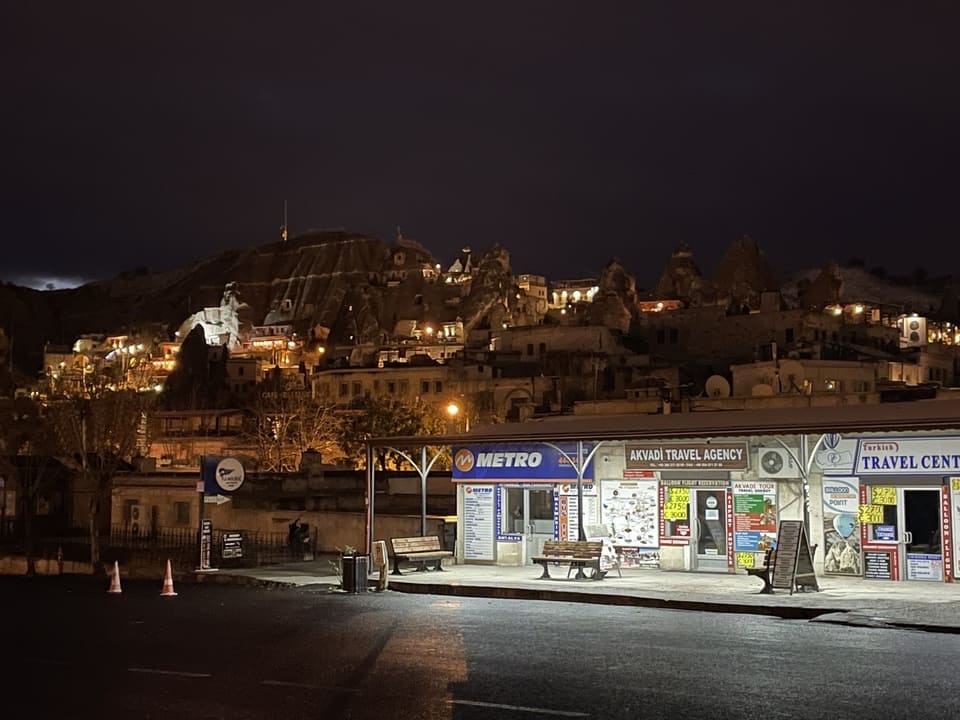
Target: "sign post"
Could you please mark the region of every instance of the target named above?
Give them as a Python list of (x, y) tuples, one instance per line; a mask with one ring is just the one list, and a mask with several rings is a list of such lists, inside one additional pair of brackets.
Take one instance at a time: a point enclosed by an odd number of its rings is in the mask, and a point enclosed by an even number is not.
[(212, 520), (204, 520), (204, 506), (208, 503), (219, 505), (230, 500), (224, 494), (228, 495), (239, 489), (245, 478), (245, 472), (242, 464), (237, 458), (226, 456), (201, 455), (201, 474), (197, 484), (198, 500), (198, 523), (199, 571), (207, 571), (214, 570), (211, 566), (212, 544)]

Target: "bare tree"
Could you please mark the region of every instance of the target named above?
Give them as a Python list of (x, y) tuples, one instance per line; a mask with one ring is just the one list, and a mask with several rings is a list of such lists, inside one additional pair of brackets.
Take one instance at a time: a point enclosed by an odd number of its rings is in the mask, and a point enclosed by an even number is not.
[(326, 456), (337, 448), (342, 420), (332, 403), (323, 398), (313, 397), (309, 389), (305, 387), (300, 375), (279, 375), (262, 382), (256, 399), (250, 408), (251, 416), (245, 431), (245, 440), (254, 446), (260, 469), (272, 471), (288, 471), (298, 469), (302, 453), (310, 448)]
[(115, 392), (104, 389), (88, 396), (59, 399), (51, 403), (48, 410), (63, 450), (73, 460), (90, 495), (89, 502), (90, 559), (95, 573), (103, 572), (100, 567), (99, 532), (102, 513), (108, 512), (113, 480), (118, 470), (136, 454), (143, 414), (152, 402), (152, 394), (125, 390)]
[(38, 498), (48, 487), (58, 465), (52, 456), (56, 449), (55, 438), (48, 420), (44, 415), (42, 406), (31, 399), (23, 397), (14, 400), (0, 412), (0, 473), (17, 478), (17, 495), (21, 521), (21, 536), (27, 563), (27, 575), (36, 574), (34, 524)]

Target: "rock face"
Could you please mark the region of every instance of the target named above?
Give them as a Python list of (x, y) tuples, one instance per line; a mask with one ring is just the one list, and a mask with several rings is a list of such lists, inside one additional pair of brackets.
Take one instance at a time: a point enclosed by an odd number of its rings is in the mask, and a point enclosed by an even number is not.
[(718, 298), (729, 305), (758, 307), (761, 294), (766, 291), (773, 291), (778, 289), (775, 277), (763, 252), (755, 241), (750, 236), (742, 236), (731, 245), (721, 260), (714, 276), (713, 282)]
[(598, 284), (598, 290), (589, 309), (589, 320), (591, 324), (603, 326), (627, 332), (638, 315), (637, 294), (635, 279), (623, 266), (618, 258), (614, 258), (601, 272)]
[(682, 243), (673, 253), (662, 273), (655, 290), (656, 296), (662, 298), (679, 299), (693, 306), (702, 304), (704, 285), (704, 280), (701, 272), (694, 261), (692, 252), (686, 243)]
[(138, 327), (157, 326), (168, 328), (164, 340), (171, 339), (179, 328), (182, 337), (195, 324), (186, 320), (201, 318), (219, 321), (228, 340), (233, 341), (240, 327), (252, 325), (287, 325), (304, 337), (321, 336), (337, 343), (376, 342), (393, 333), (400, 320), (428, 320), (442, 322), (463, 315), (466, 324), (509, 320), (511, 291), (516, 292), (507, 251), (498, 246), (480, 261), (471, 283), (446, 285), (440, 278), (437, 260), (417, 242), (399, 237), (394, 244), (359, 234), (337, 231), (315, 231), (260, 247), (223, 253), (184, 268), (158, 273), (138, 271), (70, 290), (43, 292), (8, 285), (0, 286), (0, 306), (7, 311), (0, 319), (14, 343), (15, 363), (32, 373), (41, 366), (43, 343), (70, 344), (83, 333), (136, 333)]

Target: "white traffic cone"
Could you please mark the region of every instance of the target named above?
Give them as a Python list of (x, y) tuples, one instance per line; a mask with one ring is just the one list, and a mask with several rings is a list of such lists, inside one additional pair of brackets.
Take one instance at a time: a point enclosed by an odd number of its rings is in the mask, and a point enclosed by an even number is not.
[(115, 561), (108, 593), (113, 594), (119, 594), (122, 592), (120, 580), (118, 562)]
[(169, 558), (166, 564), (166, 568), (161, 595), (165, 597), (175, 596), (178, 594), (174, 591), (171, 564)]

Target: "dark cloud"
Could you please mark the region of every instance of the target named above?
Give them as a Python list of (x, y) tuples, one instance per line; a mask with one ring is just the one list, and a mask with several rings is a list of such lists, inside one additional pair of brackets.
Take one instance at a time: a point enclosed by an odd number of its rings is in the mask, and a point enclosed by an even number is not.
[(0, 43), (6, 107), (0, 121), (7, 147), (0, 175), (5, 210), (3, 275), (111, 276), (130, 267), (169, 268), (227, 248), (255, 246), (277, 238), (285, 199), (292, 231), (340, 226), (388, 239), (398, 225), (448, 262), (461, 246), (485, 249), (498, 241), (510, 250), (515, 270), (557, 277), (591, 274), (615, 255), (648, 286), (678, 242), (689, 242), (701, 267), (709, 272), (734, 237), (752, 234), (780, 272), (859, 255), (872, 265), (954, 271), (960, 260), (955, 199), (960, 97), (954, 90), (960, 47), (953, 37), (960, 10), (952, 3), (913, 3), (898, 9), (865, 4), (675, 3), (603, 3), (600, 9), (578, 2), (384, 4), (383, 8), (274, 3), (39, 3), (8, 2)]

